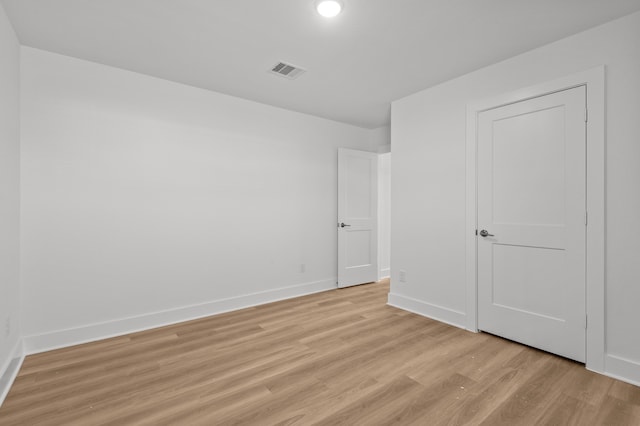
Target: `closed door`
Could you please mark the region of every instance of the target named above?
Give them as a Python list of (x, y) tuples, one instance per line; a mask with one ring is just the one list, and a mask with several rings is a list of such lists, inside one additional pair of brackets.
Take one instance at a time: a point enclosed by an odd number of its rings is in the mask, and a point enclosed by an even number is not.
[(344, 287), (376, 281), (378, 272), (377, 259), (377, 183), (378, 157), (376, 153), (345, 149), (339, 149), (338, 158), (338, 287)]
[(482, 330), (579, 361), (585, 362), (585, 333), (586, 177), (586, 88), (582, 86), (482, 112), (478, 118), (478, 238), (478, 327)]

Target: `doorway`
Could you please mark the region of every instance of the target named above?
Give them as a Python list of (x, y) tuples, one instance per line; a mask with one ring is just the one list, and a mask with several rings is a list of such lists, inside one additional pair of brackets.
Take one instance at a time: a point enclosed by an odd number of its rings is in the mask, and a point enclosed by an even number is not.
[(586, 87), (582, 86), (483, 111), (478, 116), (477, 190), (478, 248), (478, 329), (582, 362), (585, 358), (585, 271), (586, 183), (585, 179), (586, 141)]
[[(518, 246), (513, 254), (496, 245), (490, 240), (500, 235), (487, 227), (482, 228), (481, 208), (482, 196), (480, 161), (480, 123), (483, 113), (505, 107), (582, 87), (586, 92), (586, 105), (581, 114), (586, 133), (585, 154), (586, 207), (582, 216), (586, 254), (584, 258), (585, 303), (577, 302), (585, 307), (585, 314), (582, 321), (572, 320), (575, 325), (580, 324), (584, 331), (584, 356), (582, 360), (590, 370), (605, 373), (605, 273), (604, 266), (605, 252), (605, 202), (604, 170), (605, 158), (605, 68), (601, 66), (555, 80), (469, 103), (467, 107), (466, 176), (466, 287), (467, 291), (466, 328), (472, 331), (478, 331), (487, 327), (481, 313), (481, 269), (491, 269), (493, 259), (482, 254), (481, 244), (490, 247), (490, 256), (503, 256), (498, 260), (508, 266), (499, 272), (502, 283), (515, 282), (521, 287), (527, 285), (526, 279), (552, 270), (562, 263), (552, 259), (539, 263), (545, 267), (532, 267), (533, 272), (522, 272), (527, 267), (525, 254), (517, 253)], [(511, 310), (528, 311), (529, 306), (522, 305), (522, 299), (515, 300), (516, 296), (504, 292), (497, 301), (492, 292), (490, 303), (496, 305), (511, 305)], [(496, 219), (491, 211), (488, 225), (501, 221), (507, 223), (505, 209)], [(537, 313), (553, 317), (551, 311)], [(502, 238), (506, 238), (505, 230), (501, 228)], [(564, 355), (580, 359), (580, 355)], [(517, 184), (517, 178), (507, 184)], [(486, 237), (479, 235), (484, 229)], [(513, 294), (524, 293), (521, 289)], [(528, 200), (519, 200), (524, 203)]]
[(379, 260), (378, 265), (379, 269), (378, 278), (379, 280), (390, 277), (390, 260), (391, 232), (390, 228), (391, 224), (391, 152), (386, 152), (378, 155), (378, 215), (378, 250)]
[(338, 218), (337, 222), (338, 242), (338, 287), (345, 287), (378, 281), (389, 276), (390, 268), (390, 153), (377, 153), (340, 148), (338, 152)]

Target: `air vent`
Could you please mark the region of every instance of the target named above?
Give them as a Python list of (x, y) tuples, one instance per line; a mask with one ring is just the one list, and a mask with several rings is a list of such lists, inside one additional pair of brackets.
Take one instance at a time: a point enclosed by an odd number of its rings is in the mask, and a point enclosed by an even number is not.
[(290, 79), (294, 79), (306, 71), (299, 67), (283, 62), (278, 63), (269, 71), (280, 76)]

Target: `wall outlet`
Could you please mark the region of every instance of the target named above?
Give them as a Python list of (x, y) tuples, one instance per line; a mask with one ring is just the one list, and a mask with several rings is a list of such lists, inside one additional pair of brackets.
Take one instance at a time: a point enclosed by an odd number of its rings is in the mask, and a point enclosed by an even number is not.
[(399, 270), (399, 281), (402, 282), (406, 282), (406, 271), (404, 270)]
[(7, 316), (5, 322), (4, 333), (4, 337), (7, 338), (8, 338), (11, 333), (11, 317), (9, 316)]

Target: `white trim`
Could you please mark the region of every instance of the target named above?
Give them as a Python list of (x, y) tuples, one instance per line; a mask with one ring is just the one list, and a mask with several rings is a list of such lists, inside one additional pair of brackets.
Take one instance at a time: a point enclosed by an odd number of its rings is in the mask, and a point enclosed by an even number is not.
[[(382, 223), (380, 219), (380, 213), (382, 210), (382, 198), (380, 195), (382, 186), (381, 181), (382, 175), (381, 170), (382, 168), (381, 163), (382, 155), (390, 153), (390, 150), (383, 153), (379, 153), (378, 158), (377, 167), (378, 165), (378, 185), (377, 189), (378, 194), (377, 223), (378, 229), (377, 238), (378, 250), (377, 248), (378, 260), (378, 280), (390, 277), (390, 267), (386, 268), (382, 268), (383, 263), (382, 258), (382, 234), (383, 236), (382, 227)], [(386, 201), (390, 203), (390, 196)], [(390, 245), (390, 241), (386, 242)], [(389, 248), (387, 246), (387, 251)]]
[(1, 407), (12, 386), (19, 372), (25, 357), (23, 347), (23, 342), (21, 338), (16, 343), (6, 364), (1, 371), (3, 372), (0, 376), (0, 405)]
[(391, 151), (391, 144), (388, 144), (380, 146), (377, 149), (377, 153), (380, 154), (390, 153)]
[(46, 333), (24, 337), (24, 352), (29, 355), (37, 353), (118, 336), (209, 316), (287, 299), (330, 290), (337, 288), (335, 278), (244, 295), (220, 300), (127, 318)]
[(388, 278), (390, 277), (390, 268), (384, 268), (379, 270), (379, 279)]
[(460, 328), (465, 329), (466, 319), (465, 313), (422, 301), (409, 297), (393, 293), (389, 293), (388, 298), (388, 305), (426, 317)]
[(588, 369), (601, 373), (605, 372), (605, 193), (605, 66), (600, 66), (595, 68), (552, 81), (483, 100), (472, 102), (467, 105), (466, 154), (466, 308), (467, 313), (466, 328), (477, 332), (477, 258), (476, 215), (477, 211), (476, 186), (477, 166), (476, 162), (477, 128), (477, 116), (482, 111), (583, 85), (587, 86), (587, 105), (589, 119), (587, 125), (587, 207), (589, 218), (587, 233), (586, 286), (588, 325), (586, 336), (586, 364)]
[(636, 386), (640, 386), (640, 363), (610, 354), (606, 354), (605, 359), (605, 374), (613, 378), (632, 384)]

